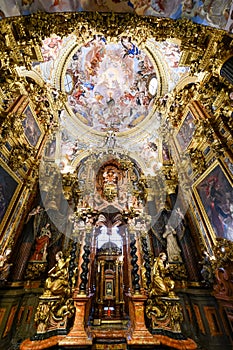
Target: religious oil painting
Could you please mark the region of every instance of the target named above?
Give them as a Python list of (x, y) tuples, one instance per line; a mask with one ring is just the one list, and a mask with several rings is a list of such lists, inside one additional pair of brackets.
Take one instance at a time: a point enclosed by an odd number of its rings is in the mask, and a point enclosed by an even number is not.
[(24, 111), (23, 113), (25, 116), (24, 120), (22, 122), (23, 127), (25, 135), (26, 138), (30, 145), (34, 147), (37, 145), (39, 140), (42, 135), (42, 133), (36, 120), (36, 118), (33, 113), (30, 105), (28, 105)]
[(166, 142), (162, 142), (162, 160), (163, 164), (168, 163), (172, 162), (171, 161), (171, 153), (169, 147), (169, 146)]
[(0, 231), (6, 221), (6, 220), (9, 215), (10, 211), (11, 211), (20, 188), (20, 181), (10, 168), (9, 168), (3, 163), (1, 164), (0, 165)]
[(194, 193), (196, 197), (201, 212), (209, 225), (210, 232), (215, 235), (212, 237), (223, 238), (233, 241), (233, 191), (232, 184), (229, 179), (225, 170), (219, 162), (215, 161), (211, 167), (201, 176), (194, 186)]
[(195, 119), (191, 112), (189, 111), (184, 120), (176, 136), (179, 146), (182, 151), (185, 151), (189, 145), (192, 139), (193, 135), (195, 131)]

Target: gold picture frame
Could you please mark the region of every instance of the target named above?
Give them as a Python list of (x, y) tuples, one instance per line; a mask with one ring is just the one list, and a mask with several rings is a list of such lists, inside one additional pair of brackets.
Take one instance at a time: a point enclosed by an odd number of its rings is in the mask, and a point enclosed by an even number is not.
[(192, 141), (193, 136), (196, 129), (196, 119), (193, 114), (190, 110), (188, 110), (184, 117), (180, 127), (178, 131), (175, 136), (175, 139), (178, 146), (181, 151), (184, 152), (190, 145)]
[(233, 192), (232, 181), (222, 163), (217, 159), (200, 177), (193, 185), (193, 193), (197, 203), (198, 208), (210, 234), (210, 237), (213, 243), (216, 243), (216, 238), (224, 238), (233, 241)]
[(0, 216), (0, 235), (5, 226), (11, 212), (13, 213), (13, 209), (17, 198), (19, 194), (20, 190), (22, 186), (22, 182), (10, 168), (5, 163), (0, 160)]
[(44, 134), (42, 129), (37, 119), (35, 111), (33, 109), (32, 105), (29, 103), (24, 110), (22, 114), (22, 115), (26, 117), (22, 120), (22, 124), (24, 131), (24, 135), (28, 143), (33, 147), (37, 147), (42, 139)]
[(110, 279), (106, 280), (105, 281), (105, 297), (109, 298), (110, 296), (110, 298), (113, 297), (113, 280), (108, 280)]

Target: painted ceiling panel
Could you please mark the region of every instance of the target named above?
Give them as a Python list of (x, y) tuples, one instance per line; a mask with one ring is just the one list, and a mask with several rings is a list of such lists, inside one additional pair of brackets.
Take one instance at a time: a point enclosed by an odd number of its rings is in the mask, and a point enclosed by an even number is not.
[(107, 43), (104, 37), (98, 36), (74, 53), (67, 67), (67, 78), (71, 77), (70, 86), (73, 82), (73, 88), (71, 92), (68, 96), (68, 101), (74, 114), (82, 117), (84, 123), (99, 131), (107, 131), (110, 127), (118, 131), (124, 131), (135, 126), (147, 116), (153, 103), (153, 96), (148, 93), (148, 83), (153, 76), (156, 80), (156, 74), (152, 63), (146, 54), (142, 51), (128, 38), (122, 38), (116, 43)]
[[(164, 93), (169, 93), (183, 77), (187, 75), (190, 67), (183, 67), (179, 65), (181, 53), (179, 45), (171, 39), (163, 42), (157, 42), (152, 38), (147, 40), (143, 48), (139, 47), (132, 37), (122, 36), (112, 41), (100, 35), (96, 35), (82, 46), (77, 45), (75, 34), (62, 38), (53, 34), (51, 37), (43, 40), (42, 53), (44, 62), (34, 62), (33, 69), (50, 85), (62, 91), (66, 91), (68, 96), (67, 107), (60, 115), (60, 135), (57, 135), (57, 147), (59, 155), (57, 162), (62, 173), (74, 170), (73, 164), (76, 158), (89, 149), (106, 149), (105, 138), (109, 131), (117, 133), (115, 147), (123, 152), (130, 152), (136, 157), (140, 163), (144, 163), (145, 173), (153, 175), (157, 171), (159, 166), (157, 144), (159, 137), (158, 132), (161, 116), (154, 110), (154, 101)], [(161, 88), (166, 80), (166, 88)], [(162, 81), (160, 74), (164, 74)]]
[(232, 0), (172, 0), (99, 0), (2, 0), (0, 3), (0, 14), (2, 18), (11, 16), (28, 15), (40, 11), (51, 13), (56, 12), (74, 12), (87, 11), (110, 12), (115, 12), (122, 13), (126, 12), (133, 13), (144, 16), (168, 17), (175, 20), (181, 18), (187, 18), (193, 21), (193, 22), (226, 30), (233, 33), (233, 4)]

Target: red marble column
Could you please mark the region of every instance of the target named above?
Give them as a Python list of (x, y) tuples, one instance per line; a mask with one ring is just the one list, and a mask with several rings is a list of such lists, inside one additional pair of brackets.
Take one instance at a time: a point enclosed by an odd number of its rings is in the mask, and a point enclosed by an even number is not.
[(129, 307), (130, 319), (132, 323), (132, 335), (130, 339), (128, 339), (127, 343), (131, 345), (135, 344), (139, 345), (154, 344), (160, 344), (160, 341), (159, 341), (150, 333), (146, 327), (145, 323), (144, 310), (144, 305), (147, 298), (145, 295), (137, 295), (139, 294), (135, 295), (129, 296)]
[(89, 338), (87, 332), (86, 334), (85, 325), (85, 316), (86, 312), (90, 312), (86, 309), (88, 309), (87, 304), (90, 300), (90, 297), (88, 297), (84, 295), (76, 295), (74, 298), (74, 305), (76, 310), (74, 324), (71, 330), (65, 338), (61, 340), (58, 344), (61, 346), (80, 345), (92, 345), (92, 340), (90, 336)]
[(145, 300), (148, 298), (144, 295), (132, 295), (134, 296), (129, 295), (129, 309), (130, 317), (132, 324), (132, 330), (131, 337), (127, 337), (127, 344), (132, 345), (149, 345), (153, 344), (158, 346), (159, 344), (169, 346), (175, 349), (182, 350), (194, 350), (198, 348), (196, 344), (191, 338), (185, 339), (174, 339), (164, 335), (153, 335), (147, 330), (145, 323), (144, 310)]

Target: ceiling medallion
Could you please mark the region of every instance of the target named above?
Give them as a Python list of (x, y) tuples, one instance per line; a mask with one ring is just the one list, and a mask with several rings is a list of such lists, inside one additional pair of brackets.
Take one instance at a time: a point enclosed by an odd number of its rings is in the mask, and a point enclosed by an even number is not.
[(147, 117), (152, 108), (157, 88), (157, 81), (156, 72), (152, 62), (146, 52), (139, 49), (130, 37), (122, 37), (116, 42), (107, 42), (104, 36), (100, 35), (95, 35), (92, 40), (87, 43), (73, 52), (67, 66), (64, 84), (65, 89), (68, 95), (68, 99), (69, 105), (72, 111), (84, 124), (97, 131), (104, 132), (111, 130), (118, 132), (122, 132), (132, 129)]

